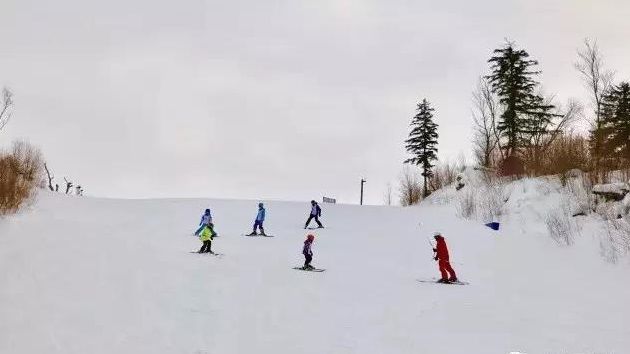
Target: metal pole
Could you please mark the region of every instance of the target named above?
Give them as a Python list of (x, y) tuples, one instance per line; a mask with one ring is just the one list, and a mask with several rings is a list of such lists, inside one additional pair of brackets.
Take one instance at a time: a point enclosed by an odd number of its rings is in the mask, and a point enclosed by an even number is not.
[(362, 178), (361, 181), (361, 192), (360, 201), (360, 205), (363, 205), (364, 186), (364, 183), (366, 183), (366, 180)]

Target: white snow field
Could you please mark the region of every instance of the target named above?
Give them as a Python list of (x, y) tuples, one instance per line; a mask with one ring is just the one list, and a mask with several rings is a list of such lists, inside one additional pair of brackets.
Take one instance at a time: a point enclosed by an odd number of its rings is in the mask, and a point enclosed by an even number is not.
[[(69, 197), (41, 192), (36, 204), (15, 216), (0, 219), (0, 353), (155, 353), (360, 354), (411, 353), (461, 354), (526, 353), (630, 353), (630, 275), (627, 261), (612, 265), (600, 258), (595, 241), (584, 238), (571, 247), (560, 247), (543, 232), (528, 232), (528, 221), (506, 222), (497, 233), (477, 222), (459, 219), (453, 206), (428, 204), (410, 208), (333, 205), (324, 204), (322, 222), (329, 228), (316, 232), (313, 265), (327, 269), (321, 274), (290, 269), (303, 263), (301, 249), (306, 233), (302, 228), (310, 208), (307, 202), (267, 202), (266, 230), (276, 238), (246, 237), (257, 209), (257, 201), (199, 200), (119, 200)], [(443, 232), (450, 247), (452, 265), (468, 286), (421, 283), (416, 280), (439, 276), (428, 241), (435, 229)], [(213, 250), (226, 254), (222, 258), (189, 253), (201, 244), (192, 234), (204, 208), (211, 207), (219, 236), (213, 243)]]

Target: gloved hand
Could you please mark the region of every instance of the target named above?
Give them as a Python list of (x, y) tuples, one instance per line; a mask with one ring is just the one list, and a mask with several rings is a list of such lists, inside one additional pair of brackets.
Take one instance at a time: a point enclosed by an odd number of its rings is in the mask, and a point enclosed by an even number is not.
[(436, 255), (434, 258), (435, 261), (438, 261), (438, 257)]
[(437, 249), (435, 248), (433, 248), (433, 252), (437, 252)]

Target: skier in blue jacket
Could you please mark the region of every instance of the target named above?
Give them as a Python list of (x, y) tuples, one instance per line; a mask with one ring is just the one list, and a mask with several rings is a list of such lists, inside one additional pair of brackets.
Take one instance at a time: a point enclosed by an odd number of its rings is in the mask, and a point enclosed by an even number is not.
[(320, 221), (319, 222), (319, 217), (321, 217), (321, 209), (317, 202), (313, 199), (311, 202), (311, 211), (304, 228), (306, 229), (310, 223), (312, 219), (316, 219), (315, 220), (318, 225), (318, 228), (322, 228), (324, 227)]
[(206, 209), (204, 213), (204, 215), (203, 213), (199, 225), (200, 226), (193, 235), (198, 236), (205, 227), (206, 226), (211, 226), (212, 228), (213, 224), (212, 217), (210, 209)]
[(264, 221), (265, 219), (266, 211), (263, 203), (259, 203), (258, 206), (258, 210), (256, 218), (253, 226), (253, 230), (251, 234), (249, 234), (249, 236), (253, 236), (257, 235), (257, 228), (261, 229), (260, 230), (260, 235), (265, 236), (266, 236), (263, 226)]

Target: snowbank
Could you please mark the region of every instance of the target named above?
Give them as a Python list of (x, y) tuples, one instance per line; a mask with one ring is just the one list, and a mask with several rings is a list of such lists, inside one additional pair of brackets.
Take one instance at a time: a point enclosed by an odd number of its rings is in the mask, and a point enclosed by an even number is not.
[[(460, 217), (485, 222), (499, 222), (510, 225), (518, 229), (518, 233), (537, 237), (550, 238), (560, 245), (572, 245), (577, 242), (584, 248), (607, 259), (617, 261), (630, 255), (630, 235), (626, 235), (624, 230), (630, 229), (629, 202), (607, 202), (595, 200), (590, 192), (598, 191), (602, 193), (620, 193), (626, 194), (629, 187), (627, 183), (615, 183), (590, 187), (587, 177), (576, 173), (562, 184), (560, 179), (554, 176), (514, 180), (495, 176), (491, 173), (468, 168), (459, 176), (459, 180), (465, 181), (465, 187), (458, 190), (454, 185), (434, 193), (424, 203), (431, 205), (448, 205), (454, 208)], [(609, 248), (614, 250), (615, 256), (610, 258)], [(617, 220), (615, 225), (611, 226), (610, 220)]]

